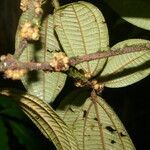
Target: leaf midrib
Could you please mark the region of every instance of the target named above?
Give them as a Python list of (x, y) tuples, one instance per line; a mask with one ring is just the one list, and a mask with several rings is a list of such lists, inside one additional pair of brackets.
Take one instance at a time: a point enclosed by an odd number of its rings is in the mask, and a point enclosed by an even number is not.
[[(82, 40), (85, 53), (86, 56), (88, 53), (86, 47), (86, 45), (85, 42), (86, 44), (85, 39), (83, 35), (82, 28), (80, 23), (79, 18), (77, 14), (76, 9), (75, 9), (73, 4), (71, 4), (74, 12), (79, 26), (78, 26), (80, 30)], [(87, 66), (88, 72), (91, 72), (89, 62), (86, 62)]]
[[(147, 51), (144, 53), (143, 53), (137, 57), (127, 62), (120, 67), (115, 70), (111, 73), (109, 73), (106, 75), (110, 74), (111, 75), (117, 73), (121, 70), (127, 65), (128, 65), (134, 61), (138, 59), (147, 53), (150, 53)], [(112, 57), (112, 59), (113, 59), (113, 58)], [(107, 65), (106, 66), (107, 68)]]

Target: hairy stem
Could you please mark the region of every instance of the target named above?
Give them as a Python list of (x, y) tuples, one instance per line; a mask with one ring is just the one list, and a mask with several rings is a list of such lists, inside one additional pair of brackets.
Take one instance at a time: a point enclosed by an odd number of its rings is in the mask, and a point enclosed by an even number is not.
[[(135, 52), (145, 51), (149, 51), (150, 49), (150, 44), (146, 43), (147, 44), (141, 44), (129, 46), (122, 48), (123, 49), (110, 50), (102, 52), (99, 51), (99, 52), (89, 54), (82, 56), (73, 57), (69, 59), (69, 64), (67, 64), (71, 67), (83, 62), (90, 61), (98, 59), (101, 59), (125, 54)], [(50, 62), (21, 62), (16, 59), (16, 58), (11, 55), (7, 55), (7, 56), (1, 56), (0, 68), (0, 72), (3, 72), (8, 69), (26, 69), (30, 71), (35, 70), (41, 70), (48, 71), (53, 72), (51, 71), (56, 71), (54, 67), (52, 66), (51, 66)], [(60, 64), (58, 65), (62, 66), (64, 65)], [(61, 70), (60, 68), (60, 71), (64, 71), (63, 69)], [(16, 55), (18, 55), (17, 53)], [(5, 57), (5, 59), (3, 58)], [(23, 49), (23, 46), (22, 47)]]
[(148, 44), (143, 44), (128, 46), (121, 49), (111, 50), (106, 51), (102, 52), (101, 51), (94, 53), (88, 54), (86, 55), (73, 58), (70, 59), (70, 63), (73, 67), (74, 66), (80, 63), (93, 60), (99, 59), (106, 58), (110, 57), (124, 54), (129, 53), (142, 51), (146, 50), (150, 50), (150, 44), (146, 43)]
[(15, 50), (14, 56), (17, 60), (23, 52), (23, 51), (27, 46), (28, 43), (27, 40), (23, 40), (19, 43), (19, 47)]

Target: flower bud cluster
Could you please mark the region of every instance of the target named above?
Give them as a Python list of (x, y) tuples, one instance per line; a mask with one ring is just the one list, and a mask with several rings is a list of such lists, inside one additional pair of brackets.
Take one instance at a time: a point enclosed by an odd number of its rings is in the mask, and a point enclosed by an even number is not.
[(43, 14), (43, 9), (41, 7), (41, 2), (40, 4), (39, 0), (35, 0), (33, 3), (33, 4), (35, 8), (35, 14), (37, 15), (39, 15)]
[(14, 70), (10, 69), (7, 69), (4, 73), (6, 77), (7, 78), (11, 78), (13, 80), (18, 80), (22, 78), (27, 72), (27, 70), (25, 69), (18, 69)]
[(40, 35), (40, 31), (38, 27), (33, 25), (31, 22), (27, 22), (25, 23), (21, 26), (20, 33), (21, 38), (28, 40), (36, 40), (34, 41), (39, 40)]
[(97, 82), (99, 81), (95, 80), (92, 80), (91, 83), (92, 88), (97, 91), (101, 91), (103, 89), (104, 85)]
[(85, 84), (80, 80), (79, 80), (75, 82), (75, 86), (78, 87), (84, 87)]
[(85, 78), (89, 79), (92, 78), (92, 74), (89, 72), (87, 72), (84, 74)]
[(53, 58), (50, 63), (50, 64), (55, 70), (56, 71), (63, 71), (61, 70), (65, 71), (68, 70), (69, 66), (68, 64), (69, 62), (69, 58), (64, 54), (66, 53), (60, 52), (56, 53), (55, 52)]
[(3, 56), (0, 56), (0, 61), (5, 61), (6, 60), (6, 56), (5, 55), (1, 55)]
[(29, 1), (30, 0), (21, 0), (20, 4), (20, 8), (23, 12), (27, 10), (28, 9)]

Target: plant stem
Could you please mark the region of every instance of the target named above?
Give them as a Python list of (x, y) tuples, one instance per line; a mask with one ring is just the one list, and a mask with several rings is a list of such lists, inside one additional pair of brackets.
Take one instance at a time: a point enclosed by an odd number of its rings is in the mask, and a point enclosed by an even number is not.
[(146, 43), (148, 44), (143, 44), (128, 46), (121, 49), (117, 49), (113, 50), (113, 49), (107, 51), (101, 52), (101, 51), (94, 53), (88, 54), (86, 55), (73, 58), (70, 59), (70, 62), (71, 66), (74, 66), (80, 63), (88, 61), (92, 61), (93, 60), (106, 58), (110, 57), (124, 54), (129, 53), (142, 51), (146, 50), (150, 50), (150, 44)]
[[(69, 59), (69, 64), (67, 64), (71, 67), (83, 62), (90, 61), (98, 59), (108, 58), (114, 56), (121, 55), (129, 53), (144, 51), (149, 51), (150, 49), (150, 44), (146, 43), (147, 44), (141, 44), (129, 46), (122, 48), (123, 49), (110, 50), (102, 52), (101, 51), (99, 52), (89, 54), (82, 56), (73, 57)], [(3, 56), (1, 57), (0, 68), (0, 72), (4, 72), (7, 69), (26, 69), (30, 71), (35, 70), (41, 70), (48, 71), (52, 72), (52, 71), (56, 72), (56, 71), (50, 64), (50, 62), (21, 62), (16, 59), (16, 55), (18, 57), (20, 54), (22, 49), (24, 49), (24, 45), (25, 47), (27, 43), (26, 42), (20, 46), (20, 49), (16, 54), (14, 58), (12, 55)], [(2, 57), (5, 57), (5, 59), (2, 59)], [(60, 68), (60, 71), (64, 71), (63, 69), (61, 70)], [(60, 65), (61, 67), (61, 64)]]
[(17, 48), (15, 51), (14, 56), (17, 60), (23, 52), (23, 51), (27, 46), (28, 43), (27, 40), (22, 40), (19, 44), (18, 50)]

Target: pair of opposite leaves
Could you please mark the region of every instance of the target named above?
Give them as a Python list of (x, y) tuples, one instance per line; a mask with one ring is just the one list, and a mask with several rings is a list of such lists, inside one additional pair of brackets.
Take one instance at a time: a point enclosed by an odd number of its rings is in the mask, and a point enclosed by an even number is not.
[[(78, 1), (80, 2), (73, 3), (63, 6), (59, 9), (55, 11), (53, 15), (48, 15), (44, 20), (41, 27), (41, 35), (40, 44), (29, 44), (27, 48), (24, 51), (20, 58), (21, 61), (48, 61), (52, 58), (53, 52), (61, 51), (60, 44), (68, 57), (80, 56), (92, 53), (99, 51), (105, 51), (109, 50), (109, 37), (106, 23), (104, 18), (101, 12), (98, 8), (91, 4), (83, 1)], [(81, 69), (85, 72), (91, 73), (93, 77), (94, 76), (101, 72), (99, 76), (101, 80), (105, 85), (107, 87), (120, 87), (129, 85), (134, 83), (140, 80), (149, 75), (150, 69), (148, 68), (149, 62), (150, 52), (144, 51), (140, 52), (133, 53), (112, 57), (108, 59), (100, 59), (82, 63), (75, 66), (79, 69)], [(58, 72), (48, 73), (41, 71), (36, 72), (32, 72), (23, 78), (22, 81), (28, 91), (32, 94), (48, 102), (54, 101), (56, 97), (62, 89), (65, 83), (66, 78), (65, 74)], [(131, 39), (119, 43), (112, 47), (111, 50), (119, 49), (136, 44), (149, 43), (150, 41), (141, 39)], [(19, 25), (23, 24), (24, 22), (32, 20), (34, 17), (30, 11), (25, 11), (27, 12), (23, 13), (20, 19)], [(18, 46), (20, 40), (19, 36), (16, 36), (16, 45)], [(55, 35), (55, 31), (59, 38), (57, 39)]]

